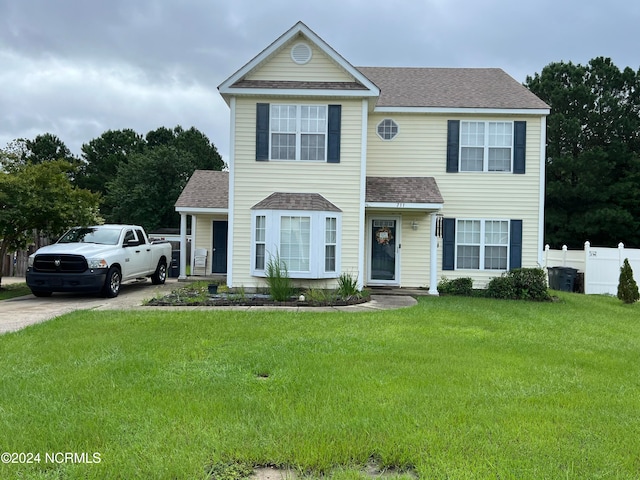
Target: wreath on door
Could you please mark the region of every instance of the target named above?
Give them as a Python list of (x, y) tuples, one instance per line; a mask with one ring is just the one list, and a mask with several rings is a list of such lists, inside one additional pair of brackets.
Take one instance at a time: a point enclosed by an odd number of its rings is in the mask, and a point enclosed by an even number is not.
[(388, 245), (393, 238), (391, 231), (388, 227), (382, 227), (377, 230), (375, 234), (377, 243), (381, 245)]

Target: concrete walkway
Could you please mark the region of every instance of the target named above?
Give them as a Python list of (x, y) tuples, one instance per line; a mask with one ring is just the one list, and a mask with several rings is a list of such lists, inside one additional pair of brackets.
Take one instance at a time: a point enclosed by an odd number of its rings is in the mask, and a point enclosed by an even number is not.
[[(30, 295), (0, 301), (0, 334), (19, 330), (33, 324), (39, 323), (76, 310), (126, 310), (139, 309), (147, 311), (154, 309), (169, 310), (226, 310), (257, 311), (272, 310), (295, 312), (310, 311), (314, 312), (331, 311), (368, 312), (409, 307), (418, 303), (413, 297), (408, 295), (382, 294), (372, 294), (370, 301), (362, 304), (336, 307), (278, 307), (262, 306), (256, 307), (244, 306), (212, 307), (199, 306), (189, 307), (155, 307), (141, 306), (144, 301), (167, 294), (179, 287), (177, 280), (170, 277), (164, 285), (152, 285), (149, 280), (122, 285), (120, 293), (117, 298), (109, 299), (100, 297), (96, 295), (56, 293), (47, 298), (40, 298)], [(2, 285), (24, 282), (24, 278), (12, 277), (3, 277)]]

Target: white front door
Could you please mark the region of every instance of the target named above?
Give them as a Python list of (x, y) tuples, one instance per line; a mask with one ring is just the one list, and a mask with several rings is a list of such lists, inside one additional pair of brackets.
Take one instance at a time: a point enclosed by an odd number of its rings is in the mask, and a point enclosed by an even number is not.
[(372, 217), (369, 222), (370, 251), (369, 256), (369, 274), (368, 283), (372, 285), (399, 285), (399, 265), (400, 241), (399, 236), (400, 232), (399, 217)]

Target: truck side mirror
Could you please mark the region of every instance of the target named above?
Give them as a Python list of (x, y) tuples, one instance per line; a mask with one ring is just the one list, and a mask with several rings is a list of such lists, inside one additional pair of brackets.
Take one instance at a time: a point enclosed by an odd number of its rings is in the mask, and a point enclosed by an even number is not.
[(123, 246), (126, 247), (135, 247), (139, 246), (140, 242), (137, 240), (133, 240), (133, 239), (125, 242)]

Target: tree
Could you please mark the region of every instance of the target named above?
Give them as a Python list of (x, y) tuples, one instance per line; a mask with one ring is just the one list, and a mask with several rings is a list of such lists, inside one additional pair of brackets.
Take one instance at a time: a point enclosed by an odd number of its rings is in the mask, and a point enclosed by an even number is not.
[(74, 164), (76, 159), (63, 141), (53, 134), (47, 133), (41, 135), (37, 135), (34, 140), (24, 140), (25, 145), (25, 149), (23, 158), (30, 163), (40, 163), (62, 159)]
[(147, 143), (147, 148), (154, 148), (161, 145), (172, 146), (180, 150), (190, 153), (193, 159), (194, 169), (222, 170), (224, 163), (214, 144), (210, 142), (207, 136), (194, 127), (185, 130), (179, 125), (172, 130), (162, 127), (147, 133), (146, 137)]
[(132, 155), (126, 163), (121, 164), (114, 180), (108, 183), (107, 202), (113, 206), (108, 220), (113, 222), (138, 224), (144, 226), (148, 232), (160, 227), (179, 225), (179, 217), (174, 208), (174, 204), (194, 170), (194, 159), (189, 153), (170, 146), (161, 146)]
[(621, 71), (607, 58), (600, 57), (592, 60), (585, 66), (562, 62), (550, 64), (533, 77), (527, 77), (525, 85), (534, 93), (550, 105), (551, 111), (547, 123), (547, 136), (545, 234), (547, 243), (557, 245), (565, 244), (571, 247), (581, 247), (587, 239), (593, 244), (616, 244), (622, 241), (630, 245), (640, 245), (640, 73), (627, 68)]
[(0, 285), (1, 283), (3, 262), (7, 253), (24, 248), (32, 241), (34, 230), (54, 236), (58, 235), (74, 225), (96, 223), (100, 221), (98, 210), (98, 195), (73, 186), (69, 179), (69, 173), (75, 167), (63, 160), (53, 160), (41, 163), (16, 165), (8, 172), (0, 172)]
[(141, 135), (130, 129), (108, 130), (99, 137), (82, 146), (83, 172), (77, 183), (81, 188), (85, 188), (97, 193), (107, 194), (107, 183), (114, 179), (120, 165), (127, 162), (130, 155), (141, 152), (145, 149), (146, 141)]
[(633, 272), (631, 267), (627, 258), (625, 258), (620, 274), (617, 292), (617, 297), (625, 303), (630, 304), (640, 300), (640, 293), (636, 282), (633, 277)]

